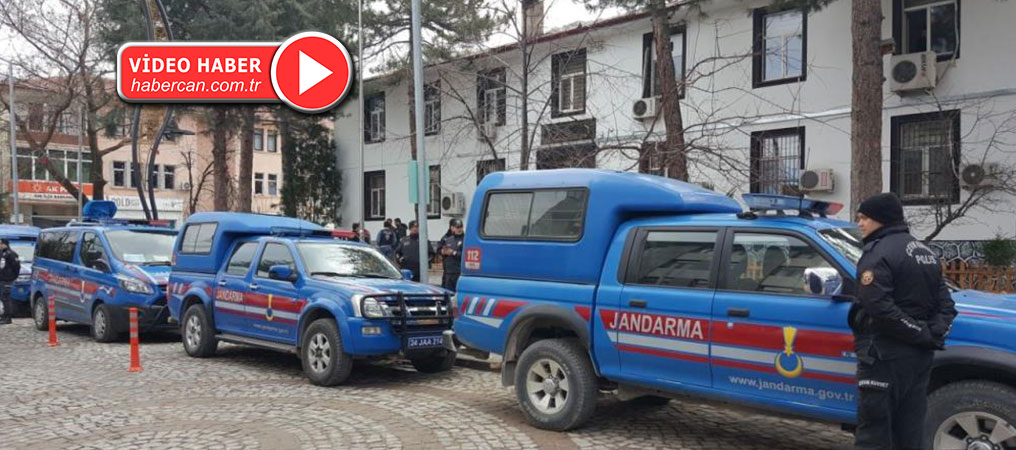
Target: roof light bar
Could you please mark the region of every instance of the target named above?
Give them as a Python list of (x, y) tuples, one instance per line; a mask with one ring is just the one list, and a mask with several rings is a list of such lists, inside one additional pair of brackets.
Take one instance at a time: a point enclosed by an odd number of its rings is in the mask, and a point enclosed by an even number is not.
[(804, 213), (813, 214), (817, 214), (823, 217), (830, 215), (834, 215), (841, 211), (844, 205), (840, 203), (822, 201), (801, 197), (766, 194), (743, 194), (743, 200), (751, 211), (788, 210), (796, 210)]

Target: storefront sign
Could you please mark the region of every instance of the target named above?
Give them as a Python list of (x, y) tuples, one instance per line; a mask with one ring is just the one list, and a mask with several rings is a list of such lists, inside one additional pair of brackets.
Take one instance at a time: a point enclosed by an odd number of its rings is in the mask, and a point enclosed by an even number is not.
[[(63, 187), (59, 182), (52, 181), (18, 180), (18, 199), (23, 200), (67, 201), (73, 202), (74, 198)], [(93, 185), (89, 183), (80, 185), (82, 190), (86, 196), (91, 197), (93, 190)]]
[[(128, 196), (110, 196), (106, 199), (113, 201), (116, 205), (118, 210), (123, 211), (142, 211), (143, 209), (138, 197)], [(170, 211), (181, 212), (184, 208), (184, 200), (175, 198), (156, 198), (156, 206), (159, 211)]]

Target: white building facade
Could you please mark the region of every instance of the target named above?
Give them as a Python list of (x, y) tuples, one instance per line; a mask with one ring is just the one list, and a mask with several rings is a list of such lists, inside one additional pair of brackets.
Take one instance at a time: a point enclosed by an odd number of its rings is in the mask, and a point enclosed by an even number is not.
[[(651, 23), (645, 14), (635, 14), (540, 35), (532, 48), (533, 69), (524, 71), (519, 48), (510, 45), (426, 68), (426, 148), (431, 177), (430, 231), (439, 234), (459, 211), (441, 211), (438, 196), (463, 195), (467, 210), (477, 183), (489, 171), (581, 167), (664, 173), (665, 169), (653, 143), (665, 139), (663, 117), (655, 117)], [(690, 180), (740, 199), (741, 193), (803, 191), (812, 197), (850, 205), (851, 2), (834, 2), (818, 12), (766, 11), (767, 1), (722, 1), (707, 2), (701, 11), (678, 7), (672, 13), (672, 46), (678, 76), (685, 80), (681, 100), (686, 139), (693, 149), (689, 155)], [(1011, 185), (1016, 134), (1016, 80), (1011, 77), (1016, 6), (1013, 2), (941, 0), (884, 0), (883, 39), (894, 41), (894, 55), (886, 51), (882, 143), (883, 190), (896, 192), (904, 201), (916, 235), (944, 241), (975, 241), (1016, 234), (1013, 197), (999, 188)], [(387, 76), (365, 79), (364, 129), (360, 128), (357, 101), (346, 100), (336, 123), (337, 154), (346, 198), (342, 215), (348, 223), (364, 217), (367, 228), (375, 235), (384, 218), (412, 219), (416, 210), (409, 200), (410, 138), (407, 79)], [(531, 155), (527, 167), (521, 166), (523, 112), (528, 115)], [(943, 216), (967, 208), (963, 216), (940, 228)], [(523, 108), (521, 82), (528, 75), (528, 106)], [(364, 137), (363, 179), (358, 145)], [(849, 220), (847, 208), (837, 218)]]

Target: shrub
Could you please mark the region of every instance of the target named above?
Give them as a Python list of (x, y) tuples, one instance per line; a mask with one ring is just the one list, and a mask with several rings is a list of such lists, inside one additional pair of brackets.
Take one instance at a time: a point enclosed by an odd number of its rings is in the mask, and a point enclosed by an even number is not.
[(1000, 236), (994, 238), (986, 241), (982, 244), (982, 251), (985, 263), (994, 266), (1012, 266), (1016, 261), (1016, 241)]

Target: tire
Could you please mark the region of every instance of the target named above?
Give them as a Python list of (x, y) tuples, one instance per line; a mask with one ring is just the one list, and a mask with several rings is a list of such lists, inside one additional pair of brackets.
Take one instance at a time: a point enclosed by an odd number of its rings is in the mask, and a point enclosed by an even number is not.
[(115, 325), (113, 321), (113, 316), (108, 305), (104, 304), (100, 304), (94, 308), (92, 315), (91, 333), (94, 340), (101, 343), (107, 343), (115, 341), (119, 338), (119, 334), (115, 329)]
[(425, 357), (411, 359), (410, 361), (414, 367), (418, 372), (430, 374), (431, 373), (438, 373), (448, 371), (452, 369), (455, 363), (457, 355), (456, 352), (451, 352), (447, 350), (438, 350)]
[[(998, 383), (985, 381), (962, 381), (947, 385), (931, 393), (928, 400), (928, 412), (926, 429), (927, 443), (937, 450), (949, 448), (968, 448), (968, 439), (983, 440), (985, 448), (1016, 449), (1016, 428), (1008, 428), (1016, 426), (1016, 390)], [(991, 438), (1007, 435), (1008, 439), (995, 441)], [(1000, 430), (999, 435), (993, 436), (993, 430)]]
[(302, 366), (305, 374), (313, 384), (321, 386), (332, 386), (340, 384), (348, 379), (352, 369), (353, 362), (351, 356), (344, 352), (340, 335), (335, 320), (328, 318), (314, 320), (307, 328), (302, 337), (300, 351)]
[(538, 428), (557, 431), (566, 431), (580, 426), (590, 418), (595, 410), (598, 392), (597, 379), (587, 352), (576, 339), (551, 339), (538, 341), (524, 350), (517, 364), (515, 375), (515, 387), (519, 403), (529, 423)]
[(204, 358), (215, 355), (218, 343), (214, 336), (214, 330), (211, 324), (203, 304), (197, 303), (192, 305), (185, 311), (181, 325), (180, 331), (182, 343), (187, 354), (192, 357)]
[(48, 307), (45, 299), (40, 297), (35, 300), (32, 307), (32, 315), (35, 328), (40, 331), (44, 331), (48, 330)]

